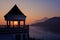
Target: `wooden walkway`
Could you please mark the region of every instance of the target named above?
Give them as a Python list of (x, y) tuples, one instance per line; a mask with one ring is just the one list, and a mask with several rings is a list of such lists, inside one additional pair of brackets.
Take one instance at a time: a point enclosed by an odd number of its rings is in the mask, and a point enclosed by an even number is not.
[(9, 34), (14, 33), (12, 34), (19, 33), (24, 33), (29, 32), (29, 26), (27, 24), (25, 28), (9, 28), (3, 27), (5, 28), (0, 28), (0, 34), (4, 34), (11, 33)]

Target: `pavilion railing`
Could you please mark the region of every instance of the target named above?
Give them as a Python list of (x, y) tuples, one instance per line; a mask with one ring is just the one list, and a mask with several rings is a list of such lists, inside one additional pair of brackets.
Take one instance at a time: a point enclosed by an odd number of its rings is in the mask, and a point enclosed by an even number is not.
[[(22, 33), (29, 32), (29, 25), (25, 25), (25, 27), (21, 28), (12, 28), (14, 27), (7, 28), (4, 24), (4, 27), (2, 28), (0, 28), (0, 33)], [(18, 27), (18, 26), (17, 25), (17, 27)]]

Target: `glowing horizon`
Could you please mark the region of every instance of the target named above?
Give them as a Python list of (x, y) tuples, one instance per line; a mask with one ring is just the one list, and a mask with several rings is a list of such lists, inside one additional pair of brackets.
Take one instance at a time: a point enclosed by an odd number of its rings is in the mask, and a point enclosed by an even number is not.
[(26, 24), (30, 24), (36, 21), (37, 20), (39, 20), (45, 17), (50, 17), (59, 16), (60, 18), (60, 7), (59, 3), (60, 5), (60, 0), (48, 0), (50, 1), (46, 0), (0, 0), (0, 25), (5, 25), (6, 23), (5, 18), (4, 20), (4, 15), (8, 13), (15, 4), (16, 4), (21, 11), (27, 16), (26, 20)]

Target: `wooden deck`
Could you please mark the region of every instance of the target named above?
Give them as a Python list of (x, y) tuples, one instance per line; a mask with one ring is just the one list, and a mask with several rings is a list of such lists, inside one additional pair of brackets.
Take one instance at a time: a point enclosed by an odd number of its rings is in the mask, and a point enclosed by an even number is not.
[(14, 28), (10, 27), (8, 28), (5, 26), (4, 28), (0, 28), (0, 34), (11, 33), (9, 34), (14, 33), (12, 34), (19, 33), (24, 33), (29, 32), (29, 26), (27, 25), (26, 24), (25, 28)]

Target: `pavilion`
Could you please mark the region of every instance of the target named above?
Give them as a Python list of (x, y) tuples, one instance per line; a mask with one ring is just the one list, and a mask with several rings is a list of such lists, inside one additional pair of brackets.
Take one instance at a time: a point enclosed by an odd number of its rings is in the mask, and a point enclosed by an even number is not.
[[(20, 10), (17, 6), (18, 5), (14, 5), (14, 6), (4, 17), (7, 24), (7, 27), (5, 28), (0, 28), (0, 35), (1, 39), (0, 37), (1, 40), (6, 40), (4, 39), (9, 40), (29, 40), (29, 26), (26, 26), (25, 22), (26, 18), (26, 17)], [(16, 29), (14, 26), (14, 21), (17, 21), (18, 23), (18, 25)], [(21, 26), (20, 22), (23, 21), (23, 27), (21, 29), (21, 27), (20, 24)], [(11, 25), (11, 20), (13, 23), (13, 27), (11, 28), (10, 29)]]
[(24, 25), (25, 25), (26, 16), (21, 12), (17, 6), (16, 4), (8, 13), (4, 16), (7, 23), (7, 27), (9, 27), (11, 23), (12, 20), (13, 24), (13, 28), (14, 26), (14, 21), (18, 21), (18, 28), (20, 28), (20, 21), (23, 21)]

